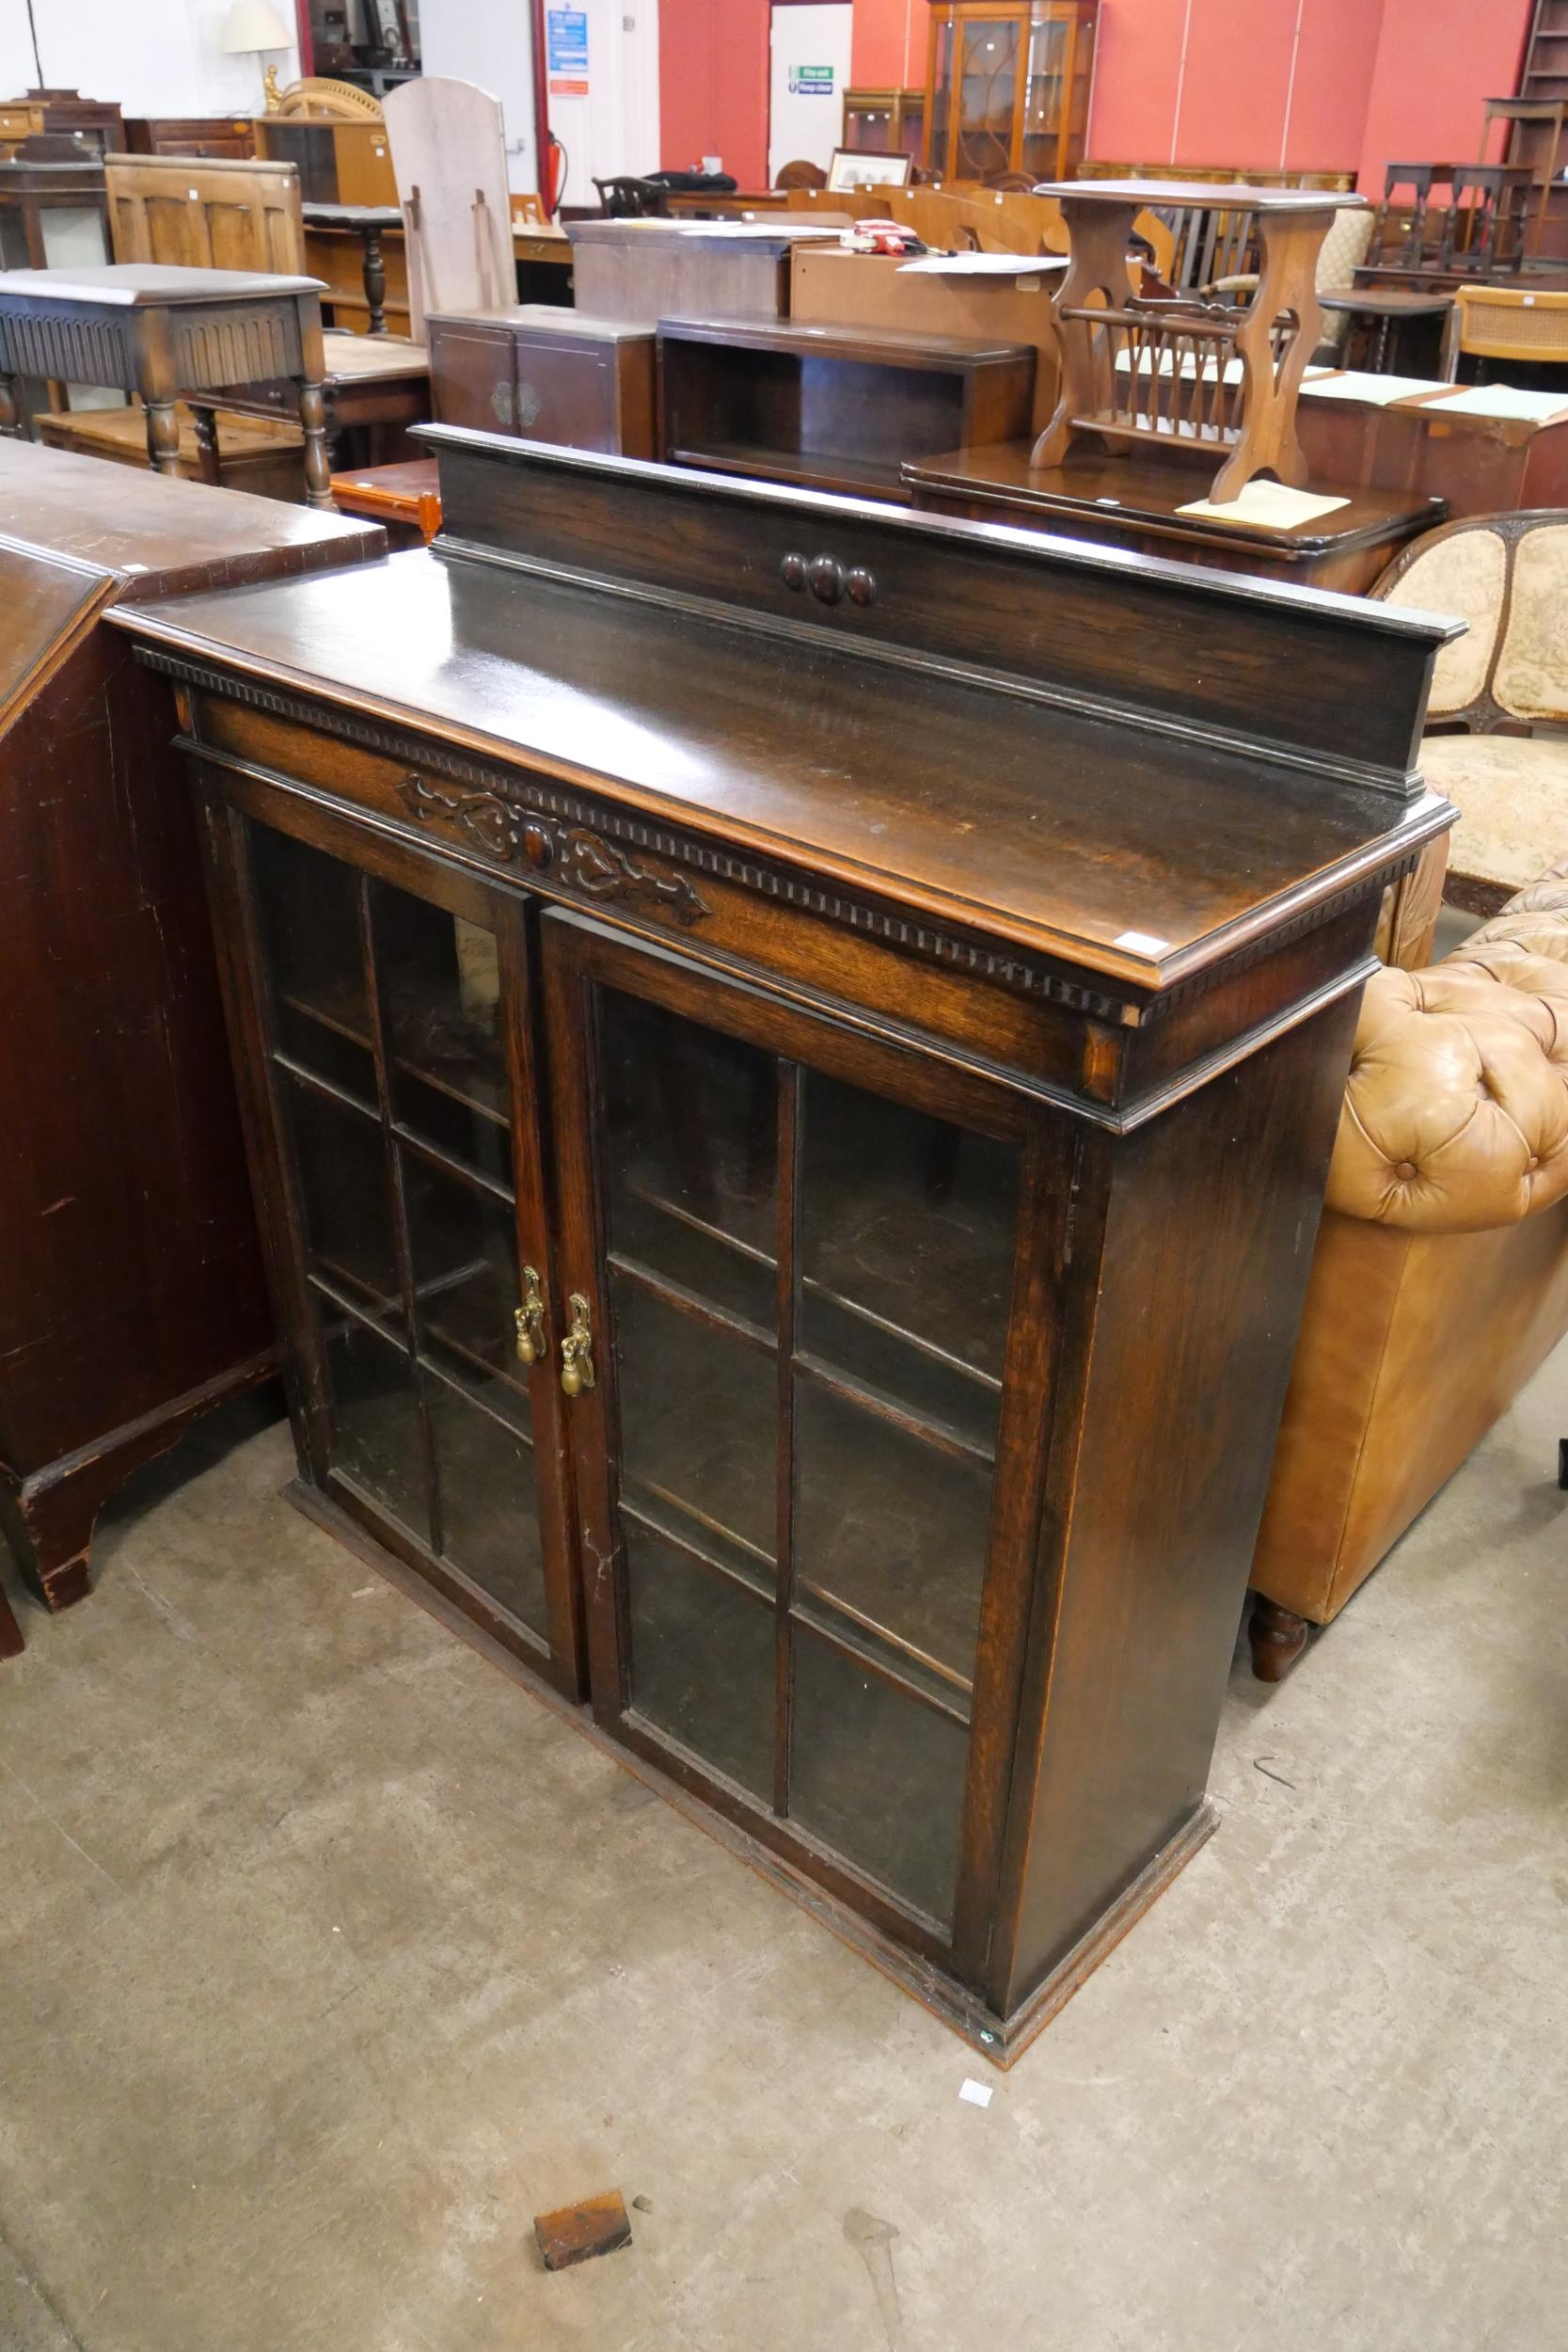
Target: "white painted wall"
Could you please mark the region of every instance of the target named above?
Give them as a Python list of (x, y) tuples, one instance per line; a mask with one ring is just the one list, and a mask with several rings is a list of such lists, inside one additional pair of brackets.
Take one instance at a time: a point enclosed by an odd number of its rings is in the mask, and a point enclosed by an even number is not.
[[(845, 91), (849, 83), (853, 12), (849, 0), (836, 0), (834, 5), (790, 4), (790, 0), (773, 0), (770, 17), (769, 185), (776, 184), (778, 173), (792, 161), (813, 162), (827, 171), (841, 139)], [(829, 74), (828, 82), (803, 86), (798, 76), (802, 67)]]
[(531, 14), (528, 0), (421, 0), (422, 69), (426, 73), (471, 82), (494, 95), (501, 103), (510, 185), (515, 191), (535, 191), (540, 183), (535, 151)]
[[(44, 83), (77, 88), (87, 97), (118, 101), (126, 115), (198, 116), (261, 111), (261, 60), (250, 56), (225, 56), (218, 46), (230, 0), (33, 0)], [(24, 0), (0, 0), (0, 97), (18, 95), (38, 81)], [(299, 74), (297, 50), (293, 46), (272, 57), (285, 85)], [(283, 24), (293, 28), (293, 0), (273, 0)]]
[(570, 0), (589, 17), (589, 92), (587, 97), (549, 94), (549, 117), (552, 130), (567, 150), (567, 174), (562, 200), (576, 205), (595, 205), (594, 179), (626, 174), (641, 175), (659, 167), (658, 40), (658, 0)]

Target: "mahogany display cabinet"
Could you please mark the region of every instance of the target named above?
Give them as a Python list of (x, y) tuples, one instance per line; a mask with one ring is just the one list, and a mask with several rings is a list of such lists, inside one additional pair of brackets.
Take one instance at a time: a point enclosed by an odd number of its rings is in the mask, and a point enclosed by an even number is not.
[(823, 497), (436, 427), (445, 525), (436, 545), (355, 572), (114, 614), (176, 688), (210, 862), (223, 981), (279, 1316), (306, 1507), (635, 1758), (636, 1768), (1001, 2062), (1015, 2053), (1211, 1832), (1206, 1781), (1383, 889), (1452, 818), (1411, 771), (1433, 654), (1457, 627), (1417, 613)]
[(923, 160), (927, 172), (945, 182), (985, 182), (1022, 172), (1037, 181), (1072, 177), (1083, 158), (1086, 135), (1099, 0), (930, 0)]

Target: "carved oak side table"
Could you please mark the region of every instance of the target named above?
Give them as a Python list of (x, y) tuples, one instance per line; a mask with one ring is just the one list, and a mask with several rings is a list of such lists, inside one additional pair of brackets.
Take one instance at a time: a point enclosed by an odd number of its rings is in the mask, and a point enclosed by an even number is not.
[(268, 379), (293, 382), (304, 437), (308, 506), (331, 509), (323, 388), (324, 361), (318, 280), (309, 278), (135, 263), (67, 270), (15, 270), (0, 276), (0, 433), (20, 436), (15, 380), (26, 374), (119, 388), (140, 397), (146, 405), (150, 464), (162, 474), (176, 475), (180, 460), (176, 399)]

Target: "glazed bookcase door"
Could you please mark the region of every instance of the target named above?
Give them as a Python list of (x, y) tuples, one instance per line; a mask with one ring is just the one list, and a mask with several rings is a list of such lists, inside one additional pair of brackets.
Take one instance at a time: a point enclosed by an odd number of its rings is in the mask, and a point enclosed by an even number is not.
[[(979, 1966), (995, 1875), (1007, 1662), (992, 1637), (1002, 1586), (1027, 1591), (1029, 1536), (1047, 1419), (1040, 1368), (1053, 1327), (1047, 1172), (1059, 1165), (1040, 1113), (1002, 1090), (845, 1033), (754, 992), (609, 938), (580, 918), (549, 917), (544, 927), (566, 1203), (562, 1271), (591, 1343), (594, 1380), (569, 1407), (590, 1578), (589, 1629), (595, 1709), (620, 1735), (907, 1945)], [(1022, 1332), (1014, 1311), (1022, 1285), (1043, 1312)]]
[(312, 1477), (468, 1617), (574, 1692), (578, 1679), (556, 1397), (549, 1372), (548, 1289), (521, 908), (425, 861), (389, 880), (272, 826), (236, 818), (239, 868), (264, 1053), (265, 1093), (296, 1291), (291, 1339), (299, 1359)]

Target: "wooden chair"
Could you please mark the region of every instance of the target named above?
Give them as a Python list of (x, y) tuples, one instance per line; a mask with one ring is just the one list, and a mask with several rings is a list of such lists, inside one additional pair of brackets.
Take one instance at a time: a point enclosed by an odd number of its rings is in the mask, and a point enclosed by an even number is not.
[[(1375, 215), (1369, 207), (1355, 206), (1339, 209), (1321, 246), (1315, 271), (1315, 283), (1319, 295), (1353, 285), (1354, 269), (1365, 261), (1375, 229)], [(1318, 347), (1320, 358), (1335, 357), (1342, 347), (1351, 323), (1348, 311), (1324, 317)], [(1206, 296), (1222, 294), (1230, 299), (1256, 292), (1259, 280), (1256, 271), (1224, 278), (1205, 290)]]
[(829, 175), (820, 167), (807, 160), (800, 159), (786, 164), (782, 167), (773, 183), (775, 188), (786, 191), (793, 188), (826, 188)]
[(298, 174), (292, 164), (246, 160), (164, 158), (135, 154), (111, 154), (103, 162), (116, 262), (148, 262), (292, 275), (307, 275)]
[(1438, 653), (1428, 708), (1428, 720), (1462, 731), (1424, 736), (1419, 762), (1429, 784), (1451, 798), (1461, 814), (1450, 840), (1446, 895), (1452, 903), (1487, 916), (1568, 857), (1568, 738), (1533, 735), (1535, 725), (1568, 725), (1568, 510), (1537, 510), (1470, 518), (1442, 526), (1412, 543), (1370, 592), (1382, 600), (1465, 616), (1469, 631)]
[(426, 75), (403, 84), (388, 95), (384, 111), (406, 242), (411, 336), (423, 342), (425, 313), (496, 309), (515, 303), (516, 285), (502, 114), (499, 101), (470, 82)]
[(1449, 382), (1456, 381), (1461, 355), (1530, 364), (1568, 363), (1568, 291), (1544, 290), (1529, 294), (1518, 285), (1464, 284), (1455, 290), (1445, 352), (1445, 373)]
[(345, 82), (329, 78), (305, 77), (281, 89), (274, 113), (279, 116), (350, 120), (384, 119), (382, 103), (370, 93)]
[(594, 179), (593, 183), (598, 195), (603, 217), (617, 219), (657, 217), (666, 217), (668, 213), (668, 189), (658, 183), (633, 175), (618, 175), (606, 179)]

